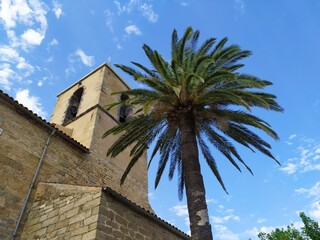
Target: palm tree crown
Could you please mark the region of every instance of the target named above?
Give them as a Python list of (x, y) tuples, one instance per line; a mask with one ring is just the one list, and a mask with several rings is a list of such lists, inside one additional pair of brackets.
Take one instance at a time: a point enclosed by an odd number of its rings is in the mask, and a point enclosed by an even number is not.
[[(169, 179), (173, 177), (175, 171), (178, 171), (179, 183), (179, 197), (182, 198), (188, 172), (187, 165), (194, 160), (198, 162), (198, 148), (202, 153), (204, 158), (215, 176), (225, 191), (227, 191), (220, 175), (214, 158), (210, 151), (211, 144), (220, 152), (240, 171), (239, 163), (243, 164), (245, 168), (252, 172), (240, 156), (230, 139), (252, 150), (257, 150), (277, 161), (270, 152), (271, 146), (250, 129), (256, 128), (264, 131), (273, 138), (277, 140), (278, 136), (265, 121), (251, 114), (252, 107), (260, 107), (268, 110), (279, 111), (283, 110), (275, 100), (276, 96), (260, 91), (272, 83), (268, 81), (262, 80), (252, 75), (239, 73), (238, 69), (244, 65), (239, 64), (239, 60), (248, 57), (252, 52), (243, 50), (237, 45), (226, 46), (227, 37), (216, 43), (216, 38), (210, 38), (198, 47), (199, 31), (194, 31), (190, 26), (179, 40), (176, 29), (173, 31), (171, 46), (171, 62), (165, 60), (157, 51), (153, 50), (148, 45), (143, 45), (143, 49), (151, 63), (152, 67), (148, 68), (136, 62), (131, 62), (136, 68), (120, 65), (115, 65), (133, 77), (136, 81), (145, 84), (147, 88), (134, 89), (122, 92), (130, 97), (126, 100), (117, 102), (108, 106), (110, 108), (117, 106), (130, 105), (135, 107), (136, 113), (129, 121), (122, 123), (106, 132), (103, 137), (113, 134), (122, 134), (118, 140), (108, 150), (107, 155), (114, 157), (131, 145), (131, 160), (120, 181), (123, 182), (132, 167), (147, 148), (155, 140), (155, 145), (150, 157), (149, 166), (157, 152), (160, 156), (155, 183), (156, 188), (165, 168), (169, 164)], [(183, 148), (194, 135), (195, 157), (185, 157)], [(190, 134), (185, 141), (183, 136), (187, 130)]]

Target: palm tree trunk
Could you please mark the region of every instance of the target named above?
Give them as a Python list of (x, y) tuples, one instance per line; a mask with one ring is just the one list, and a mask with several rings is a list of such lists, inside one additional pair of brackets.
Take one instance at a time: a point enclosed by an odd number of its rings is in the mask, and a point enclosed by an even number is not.
[(205, 190), (203, 180), (201, 173), (199, 160), (197, 143), (196, 139), (195, 124), (194, 114), (190, 111), (185, 113), (181, 120), (180, 125), (181, 136), (182, 152), (182, 157), (183, 169), (185, 176), (185, 181), (187, 200), (192, 240), (213, 240), (211, 226), (209, 222), (208, 212), (205, 195)]

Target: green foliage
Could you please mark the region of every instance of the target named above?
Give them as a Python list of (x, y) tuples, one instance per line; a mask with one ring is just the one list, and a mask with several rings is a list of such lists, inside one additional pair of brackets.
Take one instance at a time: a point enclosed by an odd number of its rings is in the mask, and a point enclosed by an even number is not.
[(278, 141), (278, 136), (267, 122), (253, 115), (251, 111), (256, 107), (279, 112), (283, 111), (276, 101), (276, 96), (262, 91), (265, 87), (270, 86), (270, 82), (248, 74), (239, 73), (238, 71), (243, 65), (238, 61), (251, 55), (251, 51), (243, 50), (237, 45), (226, 46), (227, 37), (216, 43), (216, 38), (210, 38), (198, 47), (199, 31), (194, 31), (190, 26), (180, 39), (175, 29), (172, 34), (171, 49), (171, 60), (167, 61), (160, 53), (145, 44), (142, 47), (151, 64), (151, 69), (135, 62), (131, 63), (137, 68), (121, 65), (115, 65), (133, 77), (135, 81), (144, 84), (146, 88), (130, 90), (121, 92), (129, 96), (128, 100), (116, 102), (108, 106), (110, 108), (128, 104), (135, 108), (136, 114), (130, 121), (120, 124), (104, 133), (104, 137), (113, 134), (120, 134), (121, 136), (108, 150), (107, 155), (114, 157), (128, 147), (132, 147), (130, 156), (131, 160), (121, 179), (122, 184), (126, 176), (142, 154), (155, 140), (156, 143), (149, 161), (149, 166), (156, 154), (160, 154), (155, 185), (157, 187), (166, 166), (169, 165), (169, 179), (173, 177), (174, 173), (178, 173), (179, 185), (179, 197), (182, 197), (185, 174), (181, 156), (180, 121), (185, 112), (189, 112), (193, 116), (198, 146), (210, 169), (222, 187), (226, 192), (226, 188), (219, 173), (216, 161), (211, 153), (211, 145), (221, 152), (232, 165), (241, 172), (240, 163), (252, 174), (251, 170), (243, 161), (230, 139), (253, 151), (257, 150), (276, 160), (270, 152), (271, 146), (254, 132), (254, 128), (262, 131)]
[(302, 212), (299, 214), (304, 224), (304, 227), (302, 227), (301, 231), (295, 228), (293, 224), (288, 225), (286, 229), (284, 228), (277, 228), (270, 233), (266, 233), (262, 232), (258, 234), (259, 239), (262, 240), (319, 240), (320, 238), (320, 230), (318, 222), (315, 221), (305, 215), (306, 214)]
[(319, 223), (313, 220), (309, 217), (304, 214), (306, 213), (301, 212), (300, 214), (300, 218), (301, 218), (304, 224), (304, 226), (302, 229), (303, 234), (313, 240), (319, 240), (320, 238), (320, 232)]

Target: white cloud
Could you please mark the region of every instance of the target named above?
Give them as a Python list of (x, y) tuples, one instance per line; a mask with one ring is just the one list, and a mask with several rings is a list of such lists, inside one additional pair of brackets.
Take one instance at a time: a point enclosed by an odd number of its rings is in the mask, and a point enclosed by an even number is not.
[(150, 23), (154, 23), (158, 21), (159, 16), (154, 12), (153, 7), (152, 5), (142, 1), (138, 0), (128, 0), (130, 1), (126, 4), (121, 4), (120, 1), (116, 0), (113, 2), (117, 9), (117, 12), (119, 16), (123, 14), (124, 13), (129, 14), (134, 11), (138, 11), (142, 13), (142, 16), (146, 17), (146, 18)]
[[(280, 168), (279, 170), (285, 172), (289, 174), (293, 174), (298, 172), (301, 173), (312, 171), (319, 171), (320, 169), (320, 142), (314, 139), (307, 138), (299, 136), (298, 148), (297, 146), (294, 150), (294, 152), (298, 154), (297, 155), (288, 159), (285, 163), (285, 167)], [(292, 134), (292, 135), (288, 137), (292, 139), (297, 137), (299, 135), (295, 134)]]
[(291, 140), (297, 137), (297, 134), (293, 134), (289, 136), (288, 139)]
[[(27, 1), (19, 0), (4, 0), (0, 2), (0, 22), (3, 25), (5, 30), (11, 47), (17, 48), (21, 47), (23, 50), (27, 51), (31, 47), (36, 45), (40, 45), (45, 36), (47, 25), (46, 15), (47, 11), (46, 10), (47, 6), (42, 2), (38, 0)], [(22, 31), (23, 34), (16, 33), (16, 30)], [(22, 29), (27, 28), (24, 30)]]
[(190, 225), (189, 218), (188, 209), (186, 204), (179, 204), (174, 206), (168, 209), (176, 215), (176, 216), (183, 217), (183, 220), (185, 224), (188, 228), (188, 230)]
[(234, 3), (234, 8), (239, 12), (242, 14), (245, 12), (245, 4), (243, 0), (235, 0)]
[(57, 19), (59, 19), (62, 13), (62, 6), (59, 2), (55, 1), (53, 1), (53, 11)]
[(298, 169), (297, 165), (296, 165), (292, 163), (287, 163), (287, 166), (285, 167), (279, 168), (279, 170), (287, 173), (288, 174), (294, 174), (297, 170)]
[(76, 73), (77, 72), (75, 68), (71, 63), (65, 71), (67, 77), (73, 73)]
[(320, 204), (319, 200), (314, 202), (311, 205), (311, 210), (307, 213), (311, 216), (310, 217), (318, 221), (320, 221)]
[(253, 229), (247, 230), (242, 234), (247, 237), (245, 238), (247, 239), (253, 239), (257, 238), (257, 237), (260, 232), (255, 226)]
[(126, 4), (121, 5), (121, 3), (117, 0), (115, 0), (114, 3), (118, 11), (118, 15), (122, 15), (120, 14), (127, 12), (125, 13), (130, 13), (135, 7), (139, 6), (139, 2), (141, 1), (137, 0), (128, 0), (130, 1)]
[(239, 240), (240, 238), (240, 236), (239, 235), (232, 232), (225, 226), (223, 225), (214, 225), (213, 230), (214, 239), (227, 240)]
[(32, 29), (27, 29), (21, 36), (21, 37), (25, 42), (24, 46), (25, 45), (27, 46), (30, 45), (40, 45), (45, 36), (40, 32), (38, 32)]
[[(4, 62), (6, 61), (2, 61), (5, 63), (0, 64), (0, 85), (5, 89), (10, 91), (12, 86), (15, 81), (20, 81), (24, 78), (28, 76), (32, 73), (34, 72), (34, 67), (29, 64), (25, 62), (24, 58), (18, 57), (18, 59), (11, 60), (13, 61), (11, 62), (17, 65), (14, 67), (9, 63)], [(26, 80), (28, 81), (24, 81), (24, 83), (30, 83), (30, 80)]]
[(320, 199), (320, 181), (318, 182), (313, 186), (309, 189), (303, 188), (295, 189), (295, 192), (302, 194), (302, 193), (306, 193), (308, 196), (309, 197), (319, 197)]
[(225, 209), (223, 205), (219, 205), (218, 208), (219, 206), (218, 212), (221, 213), (221, 216), (210, 216), (211, 221), (215, 224), (222, 224), (226, 223), (230, 221), (236, 221), (236, 222), (240, 221), (240, 217), (234, 214), (234, 209)]
[(31, 13), (32, 11), (26, 1), (19, 1), (3, 0), (1, 1), (0, 10), (0, 17), (2, 20), (6, 29), (10, 29), (11, 28), (16, 27), (18, 21), (18, 23), (30, 24), (31, 20)]
[(90, 67), (93, 66), (94, 62), (94, 56), (89, 56), (85, 54), (83, 50), (79, 49), (75, 52), (76, 57), (77, 56), (78, 56), (83, 64)]
[(130, 25), (126, 26), (124, 30), (125, 30), (125, 32), (129, 35), (133, 34), (138, 35), (142, 35), (142, 34), (139, 28), (135, 25)]
[(169, 210), (171, 211), (178, 216), (184, 216), (188, 215), (188, 211), (186, 203), (185, 205), (176, 205), (170, 208)]
[(29, 91), (28, 89), (24, 89), (22, 90), (18, 90), (16, 94), (15, 99), (20, 103), (40, 116), (44, 118), (47, 114), (43, 109), (42, 105), (39, 98), (35, 96), (31, 96)]
[(189, 5), (189, 2), (187, 1), (181, 0), (183, 1), (180, 1), (181, 6), (185, 7)]
[(257, 221), (257, 223), (261, 224), (262, 223), (266, 222), (267, 220), (264, 218), (259, 218)]
[(49, 44), (50, 46), (54, 46), (59, 44), (58, 40), (54, 38), (53, 39)]
[(11, 80), (11, 79), (16, 77), (17, 76), (15, 72), (11, 69), (9, 64), (3, 64), (1, 65), (0, 66), (0, 86), (7, 90), (10, 90), (12, 85)]
[(13, 48), (7, 45), (1, 45), (0, 48), (0, 61), (6, 62), (10, 62), (14, 61), (15, 62), (19, 61), (20, 56), (19, 55), (17, 51)]
[(122, 47), (118, 42), (116, 46), (119, 51), (120, 49), (121, 51)]
[(310, 205), (309, 206), (309, 210), (307, 215), (314, 219), (318, 221), (320, 221), (320, 181), (316, 182), (311, 188), (307, 189), (308, 188), (303, 188), (295, 189), (295, 192), (301, 194), (305, 194), (308, 198), (312, 198), (312, 201)]
[(218, 201), (214, 199), (210, 198), (212, 199), (206, 199), (206, 203), (208, 204), (213, 203), (218, 203)]
[(154, 193), (153, 192), (149, 192), (148, 194), (148, 198), (152, 200), (156, 199), (155, 198)]
[(114, 32), (113, 25), (113, 16), (114, 16), (113, 12), (111, 12), (108, 8), (105, 12), (106, 16), (106, 23), (107, 27), (112, 34)]
[(226, 215), (221, 217), (217, 216), (210, 216), (211, 219), (213, 223), (218, 224), (227, 223), (225, 222), (232, 221), (236, 221), (236, 222), (240, 221), (240, 217), (238, 216), (236, 216), (232, 214), (230, 215)]
[(127, 9), (128, 8), (124, 5), (125, 6), (121, 6), (121, 3), (119, 1), (115, 0), (114, 3), (117, 8), (118, 12), (119, 15), (126, 11)]
[[(23, 77), (29, 76), (30, 74), (34, 72), (34, 67), (28, 63), (26, 61), (23, 57), (21, 57), (17, 51), (13, 48), (7, 45), (0, 45), (0, 61), (5, 63), (0, 66), (0, 68), (2, 71), (2, 75), (6, 80), (2, 81), (4, 86), (4, 82), (6, 82), (6, 87), (7, 91), (9, 86), (11, 85), (10, 80), (19, 79), (18, 74), (21, 74), (20, 78)], [(16, 69), (15, 71), (12, 65), (15, 65)]]
[[(28, 1), (16, 0), (8, 1), (10, 0), (2, 0), (0, 7), (0, 19), (2, 19), (1, 23), (3, 24), (12, 47), (20, 47), (25, 50), (35, 45), (40, 45), (45, 36), (47, 28), (47, 20), (45, 16), (47, 12), (46, 9), (46, 5), (41, 2), (37, 0)], [(26, 27), (28, 28), (21, 34), (18, 38), (15, 30), (18, 25), (20, 29)]]
[(147, 18), (149, 22), (154, 23), (158, 21), (158, 16), (153, 10), (153, 8), (151, 4), (144, 3), (144, 4), (140, 6), (140, 9), (144, 17), (145, 16)]

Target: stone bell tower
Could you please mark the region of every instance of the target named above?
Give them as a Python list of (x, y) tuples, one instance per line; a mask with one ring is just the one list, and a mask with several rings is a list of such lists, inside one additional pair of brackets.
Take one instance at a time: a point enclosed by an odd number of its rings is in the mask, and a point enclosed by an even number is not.
[[(63, 91), (58, 95), (58, 99), (52, 115), (50, 121), (56, 127), (85, 146), (90, 149), (90, 154), (94, 160), (93, 163), (93, 169), (97, 169), (99, 164), (106, 164), (111, 171), (110, 181), (112, 189), (118, 189), (119, 185), (119, 181), (128, 164), (130, 159), (129, 155), (130, 149), (126, 150), (115, 158), (106, 158), (106, 151), (119, 136), (112, 136), (102, 139), (103, 132), (124, 121), (129, 113), (128, 109), (113, 109), (109, 111), (105, 111), (105, 106), (120, 99), (125, 99), (127, 96), (113, 95), (111, 93), (127, 90), (130, 88), (106, 62)], [(147, 195), (148, 191), (147, 176), (147, 162), (145, 153), (133, 168), (128, 176), (130, 180), (123, 187), (135, 189), (143, 189), (143, 192), (133, 192), (131, 199), (136, 195), (140, 195), (139, 199), (145, 199), (144, 203), (136, 202), (140, 205), (144, 206), (148, 205)]]

